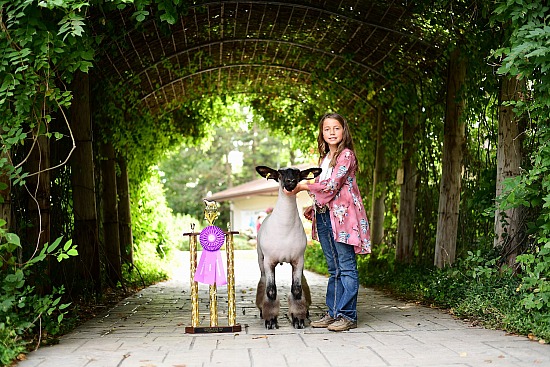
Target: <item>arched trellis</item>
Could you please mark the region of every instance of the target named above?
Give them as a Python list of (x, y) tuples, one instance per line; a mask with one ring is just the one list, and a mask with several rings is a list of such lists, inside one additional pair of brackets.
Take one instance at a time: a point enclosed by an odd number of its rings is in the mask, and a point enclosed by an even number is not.
[[(444, 51), (441, 44), (445, 36), (437, 35), (432, 40), (411, 21), (415, 17), (413, 6), (405, 7), (394, 1), (384, 5), (353, 1), (328, 2), (310, 1), (279, 2), (275, 1), (206, 1), (190, 5), (176, 22), (169, 27), (153, 17), (143, 22), (136, 28), (130, 18), (132, 9), (94, 15), (94, 33), (101, 33), (105, 28), (104, 24), (123, 24), (122, 29), (116, 29), (116, 37), (107, 41), (104, 47), (107, 51), (99, 57), (98, 69), (103, 76), (123, 80), (130, 75), (141, 77), (141, 89), (147, 97), (156, 92), (161, 96), (168, 94), (162, 90), (174, 88), (173, 81), (184, 76), (248, 63), (265, 67), (266, 71), (255, 75), (256, 79), (267, 81), (274, 67), (312, 73), (323, 79), (329, 79), (353, 89), (358, 96), (382, 90), (388, 83), (397, 81), (394, 74), (390, 79), (383, 71), (385, 63), (396, 63), (402, 77), (407, 78), (418, 69), (427, 69)], [(169, 98), (158, 98), (154, 101), (147, 100), (149, 107), (158, 110)], [(246, 78), (250, 76), (240, 73), (235, 78)], [(151, 107), (159, 102), (159, 107)]]
[[(245, 64), (238, 64), (219, 67), (214, 67), (202, 70), (191, 75), (173, 79), (172, 81), (154, 90), (148, 94), (144, 95), (141, 99), (147, 107), (154, 111), (154, 106), (160, 103), (156, 93), (162, 93), (165, 101), (170, 101), (180, 98), (179, 96), (185, 95), (185, 88), (182, 82), (188, 79), (196, 79), (203, 74), (218, 74), (214, 79), (218, 84), (220, 90), (227, 90), (221, 86), (220, 73), (226, 70), (237, 68), (240, 70), (235, 78), (236, 81), (242, 81), (243, 77), (241, 74), (251, 75), (253, 69), (258, 70), (257, 74), (268, 69), (268, 75), (264, 81), (277, 82), (281, 82), (287, 85), (290, 83), (289, 78), (294, 84), (298, 81), (302, 81), (307, 84), (312, 84), (307, 78), (311, 77), (311, 73), (304, 71), (275, 65)], [(345, 86), (339, 85), (335, 82), (328, 80), (323, 81), (328, 85), (333, 86), (344, 91), (346, 96), (351, 96), (351, 98), (346, 98), (347, 103), (364, 99), (364, 95), (356, 92)], [(269, 69), (274, 69), (282, 72), (280, 76), (273, 73), (269, 73)], [(224, 85), (238, 84), (230, 82), (233, 78), (229, 77)], [(171, 86), (172, 93), (166, 92)], [(260, 78), (252, 78), (257, 83)], [(256, 85), (253, 89), (257, 89), (262, 86)], [(243, 68), (249, 70), (248, 72), (243, 72)], [(372, 102), (366, 100), (365, 102), (372, 104)]]

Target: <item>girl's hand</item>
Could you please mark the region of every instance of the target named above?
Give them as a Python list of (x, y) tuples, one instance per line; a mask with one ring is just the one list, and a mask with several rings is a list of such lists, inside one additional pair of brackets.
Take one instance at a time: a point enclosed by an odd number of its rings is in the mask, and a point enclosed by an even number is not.
[(314, 210), (313, 206), (308, 206), (304, 211), (304, 216), (307, 220), (311, 221), (313, 220)]
[(299, 192), (304, 190), (305, 189), (307, 189), (307, 187), (305, 188), (303, 184), (299, 184), (291, 191), (290, 192), (283, 188), (283, 192), (288, 196), (295, 195)]

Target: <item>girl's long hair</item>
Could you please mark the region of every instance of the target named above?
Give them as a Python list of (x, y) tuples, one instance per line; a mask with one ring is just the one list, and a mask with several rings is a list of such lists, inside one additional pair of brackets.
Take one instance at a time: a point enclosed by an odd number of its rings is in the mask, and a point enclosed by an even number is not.
[(330, 151), (329, 146), (324, 140), (323, 135), (323, 124), (326, 119), (331, 118), (337, 120), (341, 125), (343, 129), (343, 137), (342, 141), (338, 145), (336, 153), (331, 159), (329, 166), (334, 167), (336, 163), (338, 157), (342, 151), (346, 148), (351, 149), (355, 154), (354, 146), (352, 138), (347, 121), (344, 117), (337, 113), (327, 113), (320, 119), (319, 126), (318, 136), (317, 140), (319, 156), (319, 165)]

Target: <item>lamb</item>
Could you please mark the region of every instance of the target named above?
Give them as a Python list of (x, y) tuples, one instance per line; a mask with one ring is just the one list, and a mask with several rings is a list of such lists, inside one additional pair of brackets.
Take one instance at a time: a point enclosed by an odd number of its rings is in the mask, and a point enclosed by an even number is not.
[(304, 254), (307, 242), (306, 235), (299, 214), (295, 195), (289, 196), (282, 192), (284, 187), (287, 191), (292, 191), (301, 180), (316, 178), (321, 172), (321, 168), (311, 168), (301, 171), (296, 168), (286, 168), (277, 170), (264, 166), (257, 166), (256, 171), (263, 177), (276, 180), (279, 184), (279, 192), (276, 204), (271, 214), (262, 222), (257, 237), (257, 243), (258, 261), (261, 274), (257, 289), (256, 304), (260, 311), (260, 317), (265, 320), (265, 328), (270, 329), (278, 328), (278, 319), (280, 305), (275, 280), (275, 268), (277, 264), (288, 263), (292, 264), (292, 279), (291, 292), (288, 297), (289, 303), (289, 316), (295, 329), (303, 329), (305, 325), (305, 320), (309, 315), (308, 309), (311, 302), (311, 296), (307, 282), (303, 274), (304, 260)]

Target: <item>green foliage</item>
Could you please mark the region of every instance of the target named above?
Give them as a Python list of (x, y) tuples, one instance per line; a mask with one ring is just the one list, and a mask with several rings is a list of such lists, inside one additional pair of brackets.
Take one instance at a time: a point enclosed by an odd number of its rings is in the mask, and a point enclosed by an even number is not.
[[(375, 269), (371, 266), (362, 268), (360, 278), (368, 280), (367, 285), (383, 288), (397, 296), (448, 309), (457, 317), (469, 319), (486, 327), (497, 328), (525, 335), (530, 334), (548, 341), (550, 335), (548, 308), (538, 307), (541, 303), (529, 302), (532, 298), (526, 295), (534, 293), (537, 300), (537, 292), (533, 292), (537, 283), (526, 283), (535, 278), (528, 272), (524, 275), (516, 275), (509, 269), (500, 269), (498, 265), (499, 256), (493, 251), (487, 253), (469, 251), (466, 257), (456, 262), (453, 267), (439, 269), (414, 265), (405, 265), (381, 266)], [(524, 259), (525, 264), (530, 259)], [(538, 267), (543, 271), (548, 270)]]
[[(550, 281), (548, 277), (550, 273), (550, 143), (550, 130), (545, 126), (539, 129), (537, 135), (541, 137), (541, 142), (536, 151), (532, 156), (532, 167), (519, 176), (505, 180), (503, 194), (497, 199), (498, 209), (503, 210), (522, 206), (528, 209), (529, 215), (526, 215), (527, 229), (530, 251), (520, 255), (516, 259), (521, 267), (521, 283), (518, 289), (522, 297), (521, 304), (529, 314), (536, 311), (550, 316)], [(533, 316), (535, 321), (543, 325), (550, 325), (550, 318)]]
[(60, 331), (61, 324), (67, 312), (68, 303), (63, 303), (64, 286), (55, 288), (49, 293), (39, 292), (29, 279), (41, 270), (41, 265), (52, 257), (59, 262), (72, 256), (78, 256), (76, 248), (70, 240), (61, 245), (62, 238), (58, 238), (51, 244), (47, 244), (33, 257), (24, 263), (19, 263), (16, 254), (22, 247), (18, 236), (12, 233), (6, 233), (2, 228), (6, 222), (0, 219), (0, 284), (1, 288), (0, 299), (0, 338), (0, 364), (7, 365), (20, 353), (27, 350), (27, 342), (38, 335), (36, 342), (40, 343), (43, 334), (50, 334), (54, 335)]
[[(41, 136), (60, 138), (60, 134), (50, 129), (53, 113), (69, 107), (72, 95), (66, 88), (76, 71), (87, 72), (92, 64), (93, 52), (89, 46), (91, 41), (85, 35), (82, 13), (89, 5), (84, 1), (49, 1), (1, 0), (0, 5), (1, 20), (0, 45), (0, 113), (2, 117), (0, 133), (0, 176), (6, 176), (13, 185), (25, 185), (27, 176), (32, 172), (25, 172), (22, 164), (14, 166), (11, 155), (32, 136), (34, 140)], [(18, 235), (0, 229), (0, 276), (2, 287), (0, 298), (0, 363), (9, 364), (17, 354), (26, 350), (28, 341), (38, 337), (37, 342), (47, 333), (52, 334), (57, 333), (65, 315), (68, 304), (62, 303), (63, 287), (54, 288), (50, 291), (38, 288), (34, 281), (52, 259), (61, 261), (77, 254), (77, 250), (70, 240), (61, 245), (61, 238), (39, 250), (32, 258), (21, 264), (17, 259), (18, 254), (24, 253), (23, 246), (32, 250), (32, 244), (21, 244)], [(0, 220), (2, 229), (6, 224), (5, 220)]]
[(521, 303), (528, 311), (535, 310), (547, 315), (544, 322), (550, 326), (550, 279), (548, 279), (550, 272), (550, 241), (546, 239), (547, 243), (543, 243), (536, 250), (534, 254), (525, 254), (517, 256), (517, 261), (522, 265), (521, 283), (518, 289), (523, 297)]
[(323, 252), (318, 242), (313, 241), (313, 243), (309, 243), (306, 248), (304, 256), (304, 268), (311, 271), (324, 275), (328, 275), (328, 270), (326, 260)]
[(530, 249), (516, 258), (522, 269), (520, 276), (521, 282), (518, 288), (521, 308), (529, 317), (530, 323), (546, 330), (546, 339), (550, 328), (550, 283), (548, 276), (550, 272), (550, 257), (549, 252), (550, 226), (550, 130), (547, 125), (550, 108), (550, 77), (548, 73), (550, 66), (550, 50), (548, 43), (550, 36), (550, 29), (547, 24), (549, 7), (546, 1), (538, 0), (529, 2), (503, 2), (496, 8), (492, 20), (507, 25), (508, 35), (507, 43), (494, 52), (494, 56), (501, 62), (498, 72), (508, 77), (515, 77), (528, 80), (528, 94), (518, 101), (511, 103), (517, 116), (529, 116), (529, 123), (526, 133), (530, 156), (530, 160), (521, 175), (504, 181), (504, 193), (497, 200), (498, 210), (505, 210), (511, 208), (523, 207), (527, 209), (526, 227)]
[[(255, 240), (250, 240), (247, 236), (240, 234), (238, 234), (233, 236), (233, 246), (234, 250), (252, 250), (256, 248), (256, 244)], [(225, 244), (223, 248), (221, 249), (226, 249), (226, 248)]]
[(175, 221), (169, 220), (173, 218), (171, 209), (167, 206), (159, 176), (158, 171), (153, 170), (148, 181), (143, 184), (137, 194), (132, 199), (132, 228), (135, 239), (134, 246), (134, 262), (142, 278), (147, 279), (147, 284), (166, 279), (170, 274), (171, 268), (167, 265), (173, 260), (174, 250), (178, 248), (183, 240), (182, 233), (188, 229), (174, 227)]
[(495, 57), (503, 57), (502, 63), (498, 71), (503, 74), (517, 75), (537, 82), (537, 89), (542, 93), (546, 93), (547, 102), (549, 98), (548, 72), (550, 64), (550, 47), (548, 42), (550, 38), (550, 30), (547, 24), (549, 7), (546, 1), (541, 0), (526, 2), (502, 2), (495, 10), (493, 20), (511, 24), (511, 32), (508, 47), (499, 48), (495, 53)]
[[(0, 132), (1, 149), (4, 154), (23, 144), (33, 130), (40, 135), (54, 136), (56, 133), (48, 129), (54, 111), (68, 108), (72, 97), (71, 91), (65, 89), (72, 79), (74, 72), (79, 71), (87, 72), (92, 65), (93, 51), (90, 47), (90, 41), (85, 35), (81, 14), (88, 6), (87, 2), (78, 0), (69, 2), (47, 1), (36, 2), (21, 0), (0, 1), (2, 31), (0, 35), (0, 116), (2, 116), (2, 128)], [(27, 172), (23, 172), (22, 166), (14, 167), (10, 160), (2, 160), (0, 164), (0, 173), (7, 174), (14, 184), (24, 184)]]
[(550, 168), (550, 130), (547, 125), (550, 108), (550, 96), (549, 92), (550, 77), (547, 72), (550, 67), (550, 55), (548, 47), (550, 36), (550, 29), (547, 25), (547, 16), (549, 8), (545, 1), (539, 0), (527, 3), (519, 2), (504, 2), (495, 11), (493, 21), (511, 24), (507, 45), (494, 51), (494, 56), (502, 61), (498, 71), (508, 77), (516, 77), (529, 80), (525, 96), (521, 99), (510, 103), (518, 116), (528, 116), (529, 122), (526, 133), (530, 161), (522, 175), (506, 181), (503, 195), (497, 199), (501, 210), (522, 206), (532, 209), (533, 217), (527, 225), (529, 234), (533, 235), (535, 244), (545, 243), (550, 236), (550, 185), (548, 179)]

